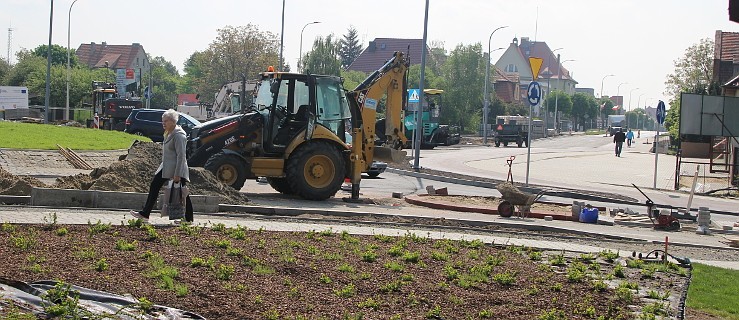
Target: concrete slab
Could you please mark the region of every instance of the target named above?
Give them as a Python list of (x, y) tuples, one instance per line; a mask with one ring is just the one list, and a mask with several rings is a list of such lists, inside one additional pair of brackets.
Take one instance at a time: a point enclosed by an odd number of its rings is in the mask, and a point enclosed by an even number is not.
[[(91, 190), (58, 189), (40, 188), (33, 188), (31, 193), (30, 202), (30, 206), (39, 206), (68, 208), (72, 207), (83, 208), (133, 209), (140, 209), (146, 201), (148, 195), (144, 193)], [(214, 213), (219, 211), (219, 203), (222, 199), (218, 196), (190, 195), (194, 211), (202, 213)], [(163, 195), (160, 195), (157, 208), (161, 209), (162, 199)]]

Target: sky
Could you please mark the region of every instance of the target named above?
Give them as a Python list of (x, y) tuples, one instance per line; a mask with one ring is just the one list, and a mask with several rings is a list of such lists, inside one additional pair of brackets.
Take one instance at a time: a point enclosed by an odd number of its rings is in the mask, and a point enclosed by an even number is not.
[[(625, 109), (656, 104), (658, 100), (670, 100), (664, 93), (666, 76), (674, 72), (674, 62), (683, 56), (686, 49), (705, 38), (714, 39), (716, 30), (739, 31), (739, 25), (728, 20), (728, 0), (625, 0), (615, 1), (593, 0), (428, 0), (428, 43), (441, 41), (449, 52), (458, 45), (482, 44), (483, 51), (509, 46), (515, 36), (545, 42), (559, 53), (562, 61), (574, 59), (563, 64), (571, 72), (579, 87), (593, 88), (597, 96), (622, 95)], [(71, 46), (76, 49), (81, 43), (141, 44), (149, 55), (161, 56), (170, 61), (182, 72), (184, 63), (193, 52), (204, 50), (215, 40), (219, 27), (253, 24), (261, 30), (281, 34), (283, 0), (77, 0), (71, 10), (71, 25), (67, 25), (72, 0), (3, 0), (0, 6), (0, 27), (4, 34), (12, 27), (12, 52), (48, 43), (50, 2), (54, 3), (52, 43), (66, 47), (68, 26)], [(374, 38), (423, 38), (425, 0), (392, 1), (388, 0), (285, 0), (283, 57), (294, 69), (300, 53), (301, 30), (308, 23), (318, 20), (322, 23), (308, 25), (303, 32), (303, 52), (309, 51), (315, 37), (333, 34), (341, 38), (351, 25), (358, 30), (363, 47)], [(7, 58), (8, 43), (7, 38), (0, 41), (0, 57)], [(497, 50), (491, 56), (493, 64), (505, 50)], [(500, 26), (508, 26), (497, 31), (490, 37), (491, 32)]]

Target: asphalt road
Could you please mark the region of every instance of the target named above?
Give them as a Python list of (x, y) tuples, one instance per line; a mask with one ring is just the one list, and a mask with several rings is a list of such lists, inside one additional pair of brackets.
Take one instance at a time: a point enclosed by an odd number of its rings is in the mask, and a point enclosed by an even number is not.
[[(649, 150), (655, 133), (643, 131), (639, 140), (630, 148), (625, 146), (621, 157), (615, 157), (612, 138), (601, 135), (567, 135), (554, 138), (539, 139), (532, 142), (528, 179), (530, 184), (585, 190), (624, 195), (637, 200), (633, 205), (615, 205), (615, 207), (629, 208), (636, 211), (644, 210), (642, 204), (647, 200), (632, 184), (639, 186), (645, 194), (657, 204), (685, 208), (689, 199), (689, 193), (673, 190), (676, 160), (676, 156), (660, 154), (657, 160), (657, 188), (653, 189), (656, 157)], [(507, 159), (516, 156), (511, 169), (514, 181), (526, 183), (527, 159), (527, 148), (468, 145), (458, 145), (449, 147), (438, 147), (432, 150), (421, 150), (420, 167), (472, 176), (505, 180), (508, 173)], [(362, 189), (367, 192), (390, 190), (406, 194), (424, 191), (426, 186), (432, 185), (436, 188), (447, 187), (455, 194), (476, 195), (498, 195), (497, 191), (485, 188), (465, 186), (385, 173), (378, 179), (362, 179)], [(707, 207), (714, 211), (713, 219), (721, 224), (730, 224), (738, 220), (739, 212), (739, 200), (695, 195), (690, 206), (695, 211), (699, 207)], [(570, 203), (572, 199), (553, 198), (544, 199)], [(610, 203), (593, 203), (613, 207)]]

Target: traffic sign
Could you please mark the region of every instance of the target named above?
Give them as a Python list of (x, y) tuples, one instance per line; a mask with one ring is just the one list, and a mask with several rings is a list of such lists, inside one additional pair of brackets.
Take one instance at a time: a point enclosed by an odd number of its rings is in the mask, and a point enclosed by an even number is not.
[(531, 57), (529, 59), (531, 71), (532, 71), (533, 80), (536, 81), (538, 78), (539, 72), (543, 63), (543, 58)]
[(663, 124), (665, 120), (666, 114), (666, 108), (664, 102), (661, 100), (660, 100), (657, 106), (656, 114), (657, 120), (659, 124)]
[(408, 96), (408, 102), (415, 103), (421, 102), (420, 101), (420, 89), (409, 89)]
[(535, 81), (532, 81), (529, 85), (527, 91), (527, 95), (530, 105), (534, 106), (539, 104), (541, 97), (541, 88), (539, 83)]

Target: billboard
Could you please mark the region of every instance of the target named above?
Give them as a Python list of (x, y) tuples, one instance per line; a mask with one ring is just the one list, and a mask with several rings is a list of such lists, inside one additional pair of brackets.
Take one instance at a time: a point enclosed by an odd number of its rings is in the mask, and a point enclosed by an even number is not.
[(28, 108), (28, 87), (6, 86), (0, 86), (0, 110), (24, 108)]
[(128, 69), (122, 68), (124, 69), (116, 69), (116, 84), (119, 96), (124, 97), (126, 96), (126, 87), (133, 83), (140, 82), (141, 76), (141, 69)]

